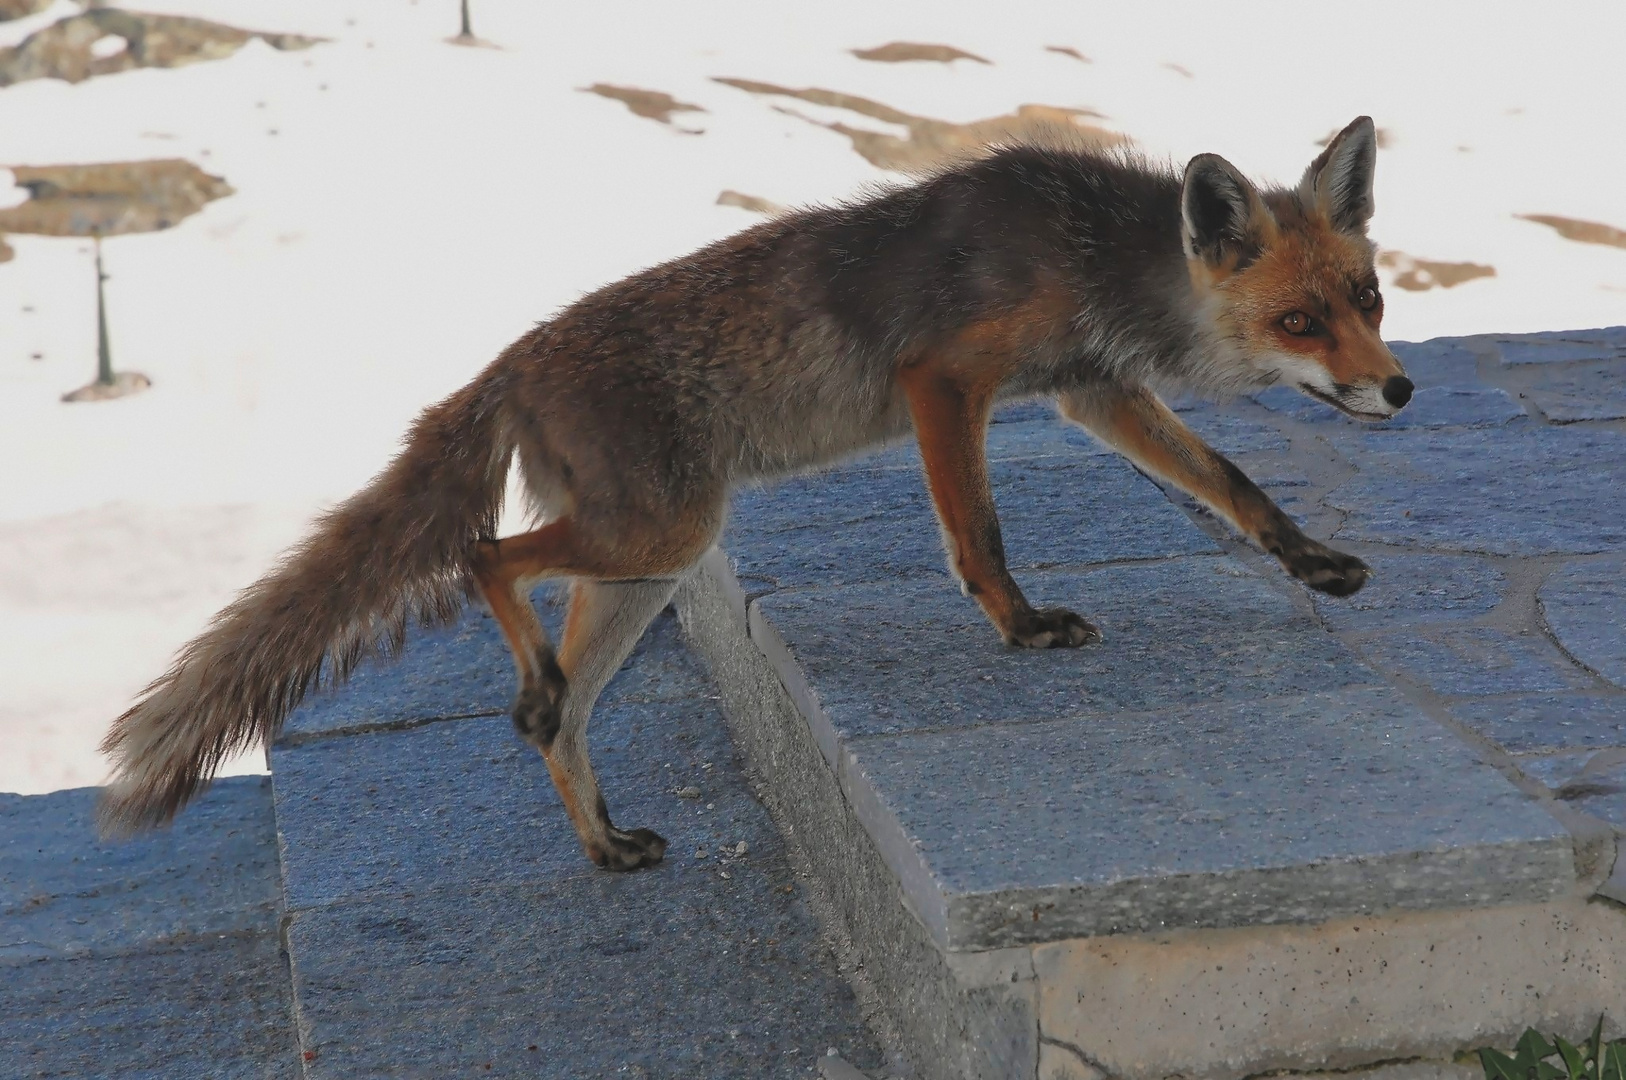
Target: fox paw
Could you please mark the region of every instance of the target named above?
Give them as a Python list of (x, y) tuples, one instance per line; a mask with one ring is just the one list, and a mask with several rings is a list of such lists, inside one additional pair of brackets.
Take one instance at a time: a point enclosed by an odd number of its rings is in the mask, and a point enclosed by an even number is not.
[(516, 697), (512, 712), (514, 725), (523, 738), (544, 751), (551, 746), (559, 731), (567, 681), (550, 651), (543, 659), (541, 676), (533, 680), (527, 680)]
[(1101, 641), (1099, 629), (1071, 611), (1059, 608), (1050, 608), (1019, 615), (1014, 626), (1006, 636), (1007, 644), (1030, 648), (1072, 648)]
[(1336, 597), (1348, 597), (1361, 589), (1370, 576), (1370, 568), (1359, 558), (1338, 552), (1319, 544), (1313, 544), (1281, 561), (1292, 576), (1314, 589)]
[(667, 844), (665, 839), (651, 830), (642, 828), (626, 831), (611, 826), (603, 840), (588, 845), (586, 851), (590, 860), (600, 868), (613, 871), (627, 871), (655, 865), (663, 859)]

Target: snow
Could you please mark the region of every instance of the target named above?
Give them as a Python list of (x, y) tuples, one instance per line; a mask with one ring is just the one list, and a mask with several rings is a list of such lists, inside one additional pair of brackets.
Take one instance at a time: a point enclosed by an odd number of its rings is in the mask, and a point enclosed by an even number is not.
[[(1314, 142), (1364, 112), (1393, 135), (1378, 159), (1376, 238), (1416, 258), (1493, 264), (1497, 276), (1417, 294), (1390, 289), (1386, 333), (1395, 339), (1626, 323), (1626, 250), (1575, 243), (1514, 213), (1556, 214), (1626, 227), (1620, 132), (1626, 132), (1626, 69), (1615, 54), (1626, 27), (1623, 6), (1430, 3), (1188, 5), (863, 3), (545, 4), (473, 0), (474, 32), (497, 48), (456, 47), (456, 0), (196, 0), (152, 7), (250, 28), (330, 37), (310, 51), (280, 52), (256, 40), (228, 59), (67, 83), (39, 80), (0, 89), (4, 165), (183, 157), (227, 179), (238, 192), (165, 233), (117, 237), (103, 245), (115, 366), (149, 374), (153, 389), (120, 401), (65, 406), (58, 397), (94, 376), (94, 282), (89, 241), (12, 235), (16, 258), (0, 267), (0, 739), (0, 790), (34, 792), (101, 781), (106, 767), (93, 750), (108, 722), (235, 591), (255, 578), (321, 507), (350, 493), (386, 461), (415, 411), (461, 384), (527, 326), (592, 288), (750, 224), (755, 214), (713, 204), (724, 188), (790, 204), (837, 200), (886, 179), (838, 136), (772, 106), (881, 131), (885, 126), (835, 109), (760, 98), (711, 80), (723, 76), (855, 93), (919, 115), (961, 122), (1008, 113), (1024, 102), (1095, 109), (1157, 156), (1220, 152), (1250, 174), (1291, 181), (1318, 150)], [(707, 111), (677, 114), (688, 135), (579, 89), (597, 82), (662, 91)], [(993, 62), (874, 64), (847, 51), (898, 40), (955, 45)], [(0, 46), (79, 9), (63, 0), (44, 14), (0, 26)], [(1076, 47), (1091, 63), (1045, 50)]]

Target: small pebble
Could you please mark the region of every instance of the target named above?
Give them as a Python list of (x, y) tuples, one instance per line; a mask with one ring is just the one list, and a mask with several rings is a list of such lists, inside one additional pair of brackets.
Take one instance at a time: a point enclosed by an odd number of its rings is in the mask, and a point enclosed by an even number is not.
[(715, 809), (715, 804), (711, 802), (706, 803), (706, 809), (710, 810)]
[(720, 871), (720, 877), (724, 879), (731, 879), (730, 873), (726, 871)]
[(702, 793), (698, 787), (692, 786), (686, 786), (675, 790), (675, 794), (680, 798), (691, 799), (698, 799)]
[(735, 856), (742, 856), (746, 854), (748, 850), (748, 844), (744, 841), (739, 841), (735, 847)]
[(708, 850), (704, 847), (698, 847), (694, 854), (694, 859), (701, 860), (708, 858)]

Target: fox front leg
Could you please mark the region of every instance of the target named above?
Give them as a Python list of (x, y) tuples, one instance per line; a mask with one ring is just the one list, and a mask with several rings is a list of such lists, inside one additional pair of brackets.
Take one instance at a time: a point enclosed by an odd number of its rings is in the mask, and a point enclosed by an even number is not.
[(1065, 393), (1058, 399), (1063, 413), (1143, 468), (1191, 494), (1280, 561), (1289, 574), (1314, 589), (1340, 598), (1352, 595), (1365, 584), (1371, 569), (1359, 558), (1337, 551), (1308, 536), (1231, 462), (1206, 444), (1151, 392), (1143, 387), (1110, 385)]
[(930, 489), (952, 565), (966, 593), (974, 597), (1008, 644), (1034, 648), (1076, 647), (1101, 640), (1098, 629), (1073, 612), (1062, 608), (1034, 609), (1007, 570), (1000, 529), (987, 476), (985, 431), (992, 400), (992, 386), (983, 387), (923, 365), (904, 374), (903, 381)]

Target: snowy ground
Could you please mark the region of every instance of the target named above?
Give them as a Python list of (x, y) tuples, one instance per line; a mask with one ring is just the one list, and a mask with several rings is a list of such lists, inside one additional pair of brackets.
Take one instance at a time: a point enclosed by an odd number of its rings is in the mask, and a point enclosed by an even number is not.
[[(460, 384), (528, 325), (593, 287), (752, 223), (755, 214), (714, 203), (725, 188), (786, 204), (839, 199), (886, 177), (816, 119), (887, 131), (887, 126), (837, 109), (761, 97), (712, 81), (724, 76), (857, 94), (916, 115), (961, 122), (1009, 113), (1024, 102), (1093, 109), (1156, 155), (1217, 151), (1255, 175), (1291, 180), (1317, 151), (1316, 141), (1363, 111), (1390, 134), (1378, 171), (1376, 238), (1413, 258), (1494, 266), (1496, 274), (1449, 289), (1389, 290), (1387, 332), (1394, 339), (1626, 323), (1626, 249), (1575, 242), (1513, 214), (1547, 214), (1626, 227), (1626, 64), (1626, 7), (1376, 3), (1356, 6), (874, 3), (538, 4), (520, 0), (474, 0), (474, 30), (499, 48), (455, 48), (455, 0), (199, 0), (149, 9), (332, 39), (306, 52), (278, 52), (256, 40), (228, 60), (65, 83), (40, 80), (0, 89), (0, 164), (40, 164), (181, 156), (227, 179), (237, 191), (169, 232), (116, 238), (105, 245), (115, 364), (151, 375), (154, 389), (123, 401), (65, 406), (58, 397), (94, 375), (93, 282), (88, 242), (13, 235), (16, 258), (0, 267), (0, 791), (37, 792), (100, 781), (105, 767), (93, 750), (108, 721), (234, 591), (254, 578), (321, 506), (350, 492), (385, 462), (414, 411)], [(659, 91), (701, 107), (664, 124), (581, 88), (597, 83)], [(992, 61), (868, 63), (848, 51), (898, 41), (950, 44)], [(0, 26), (0, 46), (78, 9), (64, 0), (41, 16)]]

